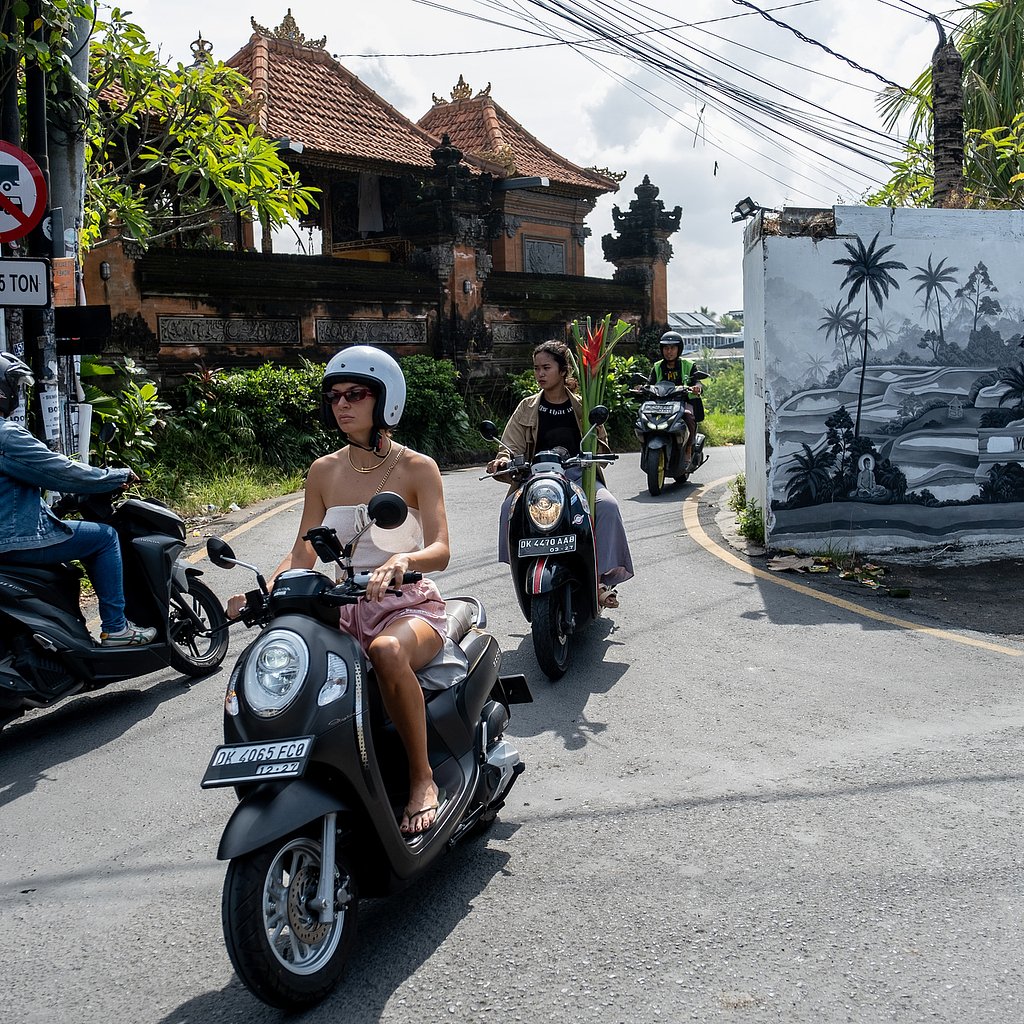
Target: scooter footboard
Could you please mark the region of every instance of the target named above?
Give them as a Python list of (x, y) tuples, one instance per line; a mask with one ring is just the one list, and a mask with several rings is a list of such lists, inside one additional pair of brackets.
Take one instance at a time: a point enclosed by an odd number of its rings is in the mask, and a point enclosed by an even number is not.
[(350, 809), (343, 799), (315, 783), (300, 778), (280, 786), (262, 786), (244, 798), (234, 811), (225, 828), (220, 843), (217, 856), (219, 860), (230, 860), (259, 848), (296, 830), (328, 813), (345, 811)]

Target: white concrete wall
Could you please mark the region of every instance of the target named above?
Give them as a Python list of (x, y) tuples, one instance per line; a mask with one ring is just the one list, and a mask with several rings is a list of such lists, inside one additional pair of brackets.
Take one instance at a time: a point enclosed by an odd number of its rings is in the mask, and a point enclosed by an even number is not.
[[(1024, 392), (1014, 381), (1024, 382), (1024, 212), (921, 210), (836, 207), (836, 237), (764, 235), (760, 215), (746, 227), (744, 242), (744, 307), (746, 342), (747, 493), (765, 508), (768, 544), (802, 551), (847, 550), (879, 552), (947, 545), (951, 541), (1024, 550)], [(875, 272), (889, 288), (851, 290), (843, 263), (873, 245), (881, 261), (892, 265)], [(869, 338), (866, 371), (862, 374), (863, 332), (828, 331), (830, 309), (850, 318), (867, 316)], [(928, 267), (946, 271), (937, 288), (926, 283)], [(842, 425), (842, 408), (853, 422)], [(860, 430), (852, 430), (860, 408)], [(838, 415), (831, 432), (825, 422)]]

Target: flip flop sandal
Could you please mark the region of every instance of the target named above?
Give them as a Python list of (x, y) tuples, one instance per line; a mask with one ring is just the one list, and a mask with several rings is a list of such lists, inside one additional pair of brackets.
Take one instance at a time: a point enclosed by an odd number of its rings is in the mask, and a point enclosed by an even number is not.
[(616, 590), (613, 588), (609, 588), (602, 585), (599, 592), (599, 605), (603, 608), (619, 608), (619, 603)]
[(434, 818), (427, 827), (415, 832), (405, 832), (400, 829), (401, 833), (406, 840), (418, 838), (429, 832), (437, 820), (437, 813), (446, 801), (446, 793), (443, 788), (439, 788), (437, 800), (432, 804), (411, 812), (406, 808), (403, 813), (403, 819), (407, 819), (411, 826), (412, 820), (432, 811), (436, 812)]

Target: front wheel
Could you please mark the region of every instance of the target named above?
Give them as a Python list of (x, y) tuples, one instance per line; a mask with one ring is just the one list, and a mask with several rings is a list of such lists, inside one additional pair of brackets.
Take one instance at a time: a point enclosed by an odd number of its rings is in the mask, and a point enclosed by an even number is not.
[(358, 904), (355, 883), (341, 854), (336, 857), (334, 921), (322, 924), (313, 905), (318, 890), (321, 867), (321, 844), (310, 837), (292, 835), (230, 862), (224, 886), (222, 913), (224, 934), (231, 962), (241, 981), (267, 1005), (296, 1011), (323, 1000), (337, 984), (342, 974), (355, 937)]
[(565, 673), (570, 661), (569, 632), (565, 616), (565, 594), (551, 592), (533, 596), (531, 604), (532, 635), (535, 653), (540, 668), (551, 681), (559, 680)]
[(648, 454), (647, 471), (648, 490), (651, 496), (658, 496), (664, 487), (666, 463), (666, 453), (664, 448), (659, 448), (656, 452)]
[[(172, 593), (168, 625), (168, 633), (170, 642), (169, 661), (174, 669), (191, 677), (203, 676), (217, 669), (223, 661), (229, 646), (227, 618), (219, 600), (210, 588), (190, 575), (186, 594)], [(213, 628), (219, 631), (203, 635)]]

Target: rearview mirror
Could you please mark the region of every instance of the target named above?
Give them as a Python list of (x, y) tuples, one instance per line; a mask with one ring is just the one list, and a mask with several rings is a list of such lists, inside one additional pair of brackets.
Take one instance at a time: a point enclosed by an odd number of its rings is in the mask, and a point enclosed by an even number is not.
[(234, 567), (236, 561), (234, 553), (231, 547), (221, 539), (216, 537), (210, 537), (207, 542), (207, 554), (211, 562), (215, 565), (221, 568), (229, 569)]
[(383, 529), (394, 529), (401, 525), (406, 520), (408, 513), (408, 507), (404, 499), (399, 495), (393, 492), (384, 491), (370, 499), (367, 509), (368, 515), (375, 525)]
[(480, 433), (488, 440), (494, 441), (498, 436), (498, 431), (495, 423), (489, 420), (484, 420), (479, 425)]
[(108, 420), (102, 424), (97, 434), (98, 441), (104, 445), (108, 445), (118, 433), (118, 428), (114, 422)]
[(599, 404), (591, 410), (588, 417), (588, 421), (591, 426), (599, 426), (608, 420), (609, 414), (608, 408)]

